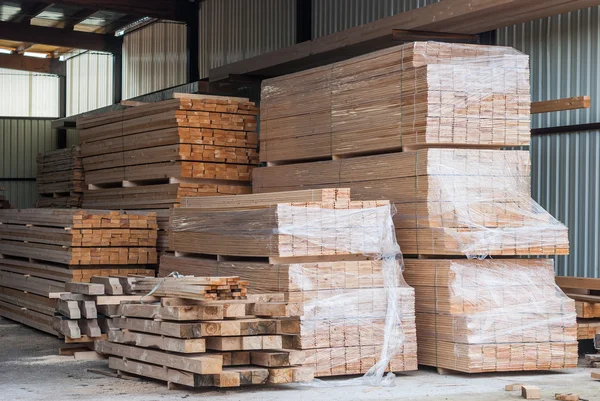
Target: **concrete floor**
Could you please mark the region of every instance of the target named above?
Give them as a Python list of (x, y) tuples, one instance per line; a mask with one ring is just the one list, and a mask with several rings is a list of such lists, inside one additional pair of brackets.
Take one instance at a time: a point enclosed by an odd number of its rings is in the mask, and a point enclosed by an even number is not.
[(600, 401), (600, 381), (590, 380), (590, 369), (582, 368), (561, 372), (514, 374), (455, 375), (441, 376), (431, 369), (400, 375), (396, 378), (394, 387), (344, 386), (344, 380), (323, 380), (312, 386), (291, 385), (287, 386), (260, 386), (221, 391), (204, 391), (167, 390), (164, 383), (144, 380), (140, 381), (125, 380), (87, 372), (88, 368), (106, 368), (106, 361), (75, 361), (72, 357), (58, 356), (58, 348), (64, 345), (59, 339), (0, 317), (0, 400), (107, 400), (150, 401), (179, 400), (187, 398), (209, 397), (219, 401), (261, 401), (283, 399), (287, 401), (316, 400), (344, 401), (363, 400), (389, 400), (470, 401), (480, 400), (493, 401), (521, 400), (520, 394), (516, 392), (504, 392), (504, 384), (523, 383), (539, 386), (542, 390), (542, 400), (554, 400), (554, 394), (560, 392), (573, 392), (590, 401)]

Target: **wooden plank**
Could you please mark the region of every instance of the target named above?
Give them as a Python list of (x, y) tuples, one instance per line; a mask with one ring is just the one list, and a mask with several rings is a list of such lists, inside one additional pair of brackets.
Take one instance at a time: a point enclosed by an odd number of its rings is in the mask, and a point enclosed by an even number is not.
[(142, 333), (119, 330), (111, 330), (108, 334), (109, 341), (117, 343), (133, 345), (148, 348), (156, 348), (162, 350), (181, 353), (202, 353), (206, 351), (205, 343), (205, 339), (190, 339), (172, 338)]
[(557, 276), (556, 281), (557, 285), (563, 288), (578, 288), (590, 290), (600, 290), (600, 279), (571, 277)]
[(577, 109), (590, 108), (591, 100), (589, 96), (579, 96), (577, 97), (566, 98), (560, 99), (550, 100), (544, 101), (532, 102), (531, 107), (531, 114), (536, 114), (553, 112), (571, 110)]
[(282, 337), (278, 335), (249, 335), (251, 336), (227, 337), (210, 337), (206, 338), (206, 345), (207, 349), (222, 351), (255, 350), (270, 349), (281, 349), (283, 345)]
[(150, 304), (135, 304), (122, 304), (119, 311), (120, 315), (126, 317), (146, 318), (155, 319), (181, 321), (208, 320), (219, 320), (224, 318), (224, 308), (221, 306), (190, 305), (186, 306), (165, 306)]

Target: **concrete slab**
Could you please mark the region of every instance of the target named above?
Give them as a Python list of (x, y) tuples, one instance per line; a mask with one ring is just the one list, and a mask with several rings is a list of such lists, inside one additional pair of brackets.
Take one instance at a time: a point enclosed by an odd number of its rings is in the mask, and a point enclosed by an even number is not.
[(90, 400), (99, 401), (125, 399), (129, 401), (167, 401), (206, 396), (218, 401), (261, 401), (272, 400), (299, 401), (312, 400), (346, 401), (363, 400), (492, 401), (521, 400), (520, 391), (504, 392), (504, 385), (512, 383), (521, 383), (538, 386), (542, 391), (542, 400), (553, 400), (555, 393), (578, 393), (583, 398), (593, 401), (600, 401), (600, 381), (590, 380), (590, 369), (582, 368), (565, 371), (542, 373), (516, 373), (473, 375), (454, 375), (440, 376), (432, 368), (397, 376), (394, 387), (346, 386), (347, 380), (324, 380), (312, 386), (264, 386), (221, 391), (167, 390), (164, 383), (149, 381), (132, 381), (108, 377), (88, 372), (88, 368), (102, 369), (107, 366), (107, 361), (76, 361), (70, 356), (58, 356), (58, 348), (64, 345), (62, 340), (5, 319), (0, 318), (0, 400)]

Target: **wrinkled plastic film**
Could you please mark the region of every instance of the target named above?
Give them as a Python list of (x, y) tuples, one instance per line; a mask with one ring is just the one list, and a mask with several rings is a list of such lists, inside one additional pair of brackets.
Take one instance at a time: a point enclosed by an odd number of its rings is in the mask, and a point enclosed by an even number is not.
[[(314, 262), (273, 265), (254, 262), (224, 262), (198, 272), (204, 274), (235, 274), (250, 282), (249, 288), (253, 293), (282, 292), (286, 294), (286, 301), (303, 305), (303, 317), (281, 323), (281, 329), (287, 341), (286, 347), (305, 350), (307, 357), (305, 365), (313, 367), (319, 376), (364, 374), (363, 379), (344, 381), (346, 385), (368, 382), (374, 384), (392, 384), (393, 375), (385, 372), (416, 369), (416, 345), (414, 319), (414, 291), (404, 283), (401, 275), (402, 257), (396, 241), (392, 217), (394, 208), (387, 202), (345, 202), (319, 203), (279, 204), (269, 208), (254, 210), (186, 214), (185, 209), (173, 211), (170, 230), (177, 232), (217, 234), (225, 240), (232, 237), (253, 239), (263, 243), (264, 251), (272, 256), (314, 256)], [(367, 260), (319, 261), (319, 256), (365, 255)], [(311, 385), (327, 385), (319, 382)]]
[(415, 42), (378, 51), (329, 65), (263, 81), (261, 96), (261, 161), (307, 160), (336, 155), (351, 155), (436, 145), (455, 146), (517, 146), (528, 145), (530, 140), (530, 89), (528, 56), (508, 47), (428, 42)]

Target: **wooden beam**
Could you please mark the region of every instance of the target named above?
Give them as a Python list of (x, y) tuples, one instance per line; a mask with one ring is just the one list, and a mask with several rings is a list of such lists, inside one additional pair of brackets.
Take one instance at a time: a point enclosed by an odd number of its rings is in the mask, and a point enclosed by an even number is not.
[(94, 14), (98, 10), (88, 8), (84, 8), (65, 18), (66, 19), (53, 27), (60, 28), (64, 29), (71, 30), (78, 24), (84, 21)]
[(600, 290), (600, 279), (596, 278), (583, 278), (575, 277), (557, 276), (556, 281), (557, 285), (562, 288), (572, 288), (592, 290)]
[(64, 63), (57, 60), (48, 58), (46, 59), (30, 57), (14, 54), (0, 54), (0, 68), (5, 68), (32, 72), (52, 74), (65, 75), (65, 68)]
[(397, 44), (393, 39), (392, 30), (396, 29), (468, 34), (476, 34), (494, 29), (559, 13), (600, 5), (600, 0), (546, 0), (542, 2), (533, 2), (529, 0), (444, 0), (437, 3), (388, 17), (332, 34), (220, 67), (210, 70), (210, 81), (226, 80), (230, 75), (251, 75), (265, 77), (274, 77), (342, 60)]
[[(185, 21), (188, 16), (185, 13), (185, 9), (187, 0), (154, 0), (150, 1), (144, 0), (60, 0), (56, 1), (50, 0), (41, 0), (42, 2), (81, 7), (90, 8), (98, 10), (110, 11), (141, 16), (179, 21)], [(22, 0), (20, 1), (30, 2), (34, 0)], [(192, 0), (193, 3), (199, 0)]]
[(54, 28), (22, 24), (10, 22), (0, 22), (0, 38), (7, 40), (21, 41), (82, 49), (120, 53), (121, 49), (120, 44), (120, 40), (111, 35), (82, 32), (76, 32)]
[(590, 108), (591, 100), (589, 96), (580, 96), (568, 98), (551, 100), (534, 102), (531, 103), (531, 114), (536, 114), (570, 110), (586, 108)]
[(12, 16), (8, 21), (18, 23), (28, 23), (35, 17), (47, 8), (52, 5), (47, 3), (41, 2), (36, 2), (29, 4), (25, 5), (21, 5), (21, 8), (18, 13)]
[(395, 41), (405, 42), (424, 41), (433, 41), (459, 43), (468, 43), (475, 44), (479, 41), (478, 35), (435, 32), (413, 30), (393, 29), (392, 32), (392, 36)]

